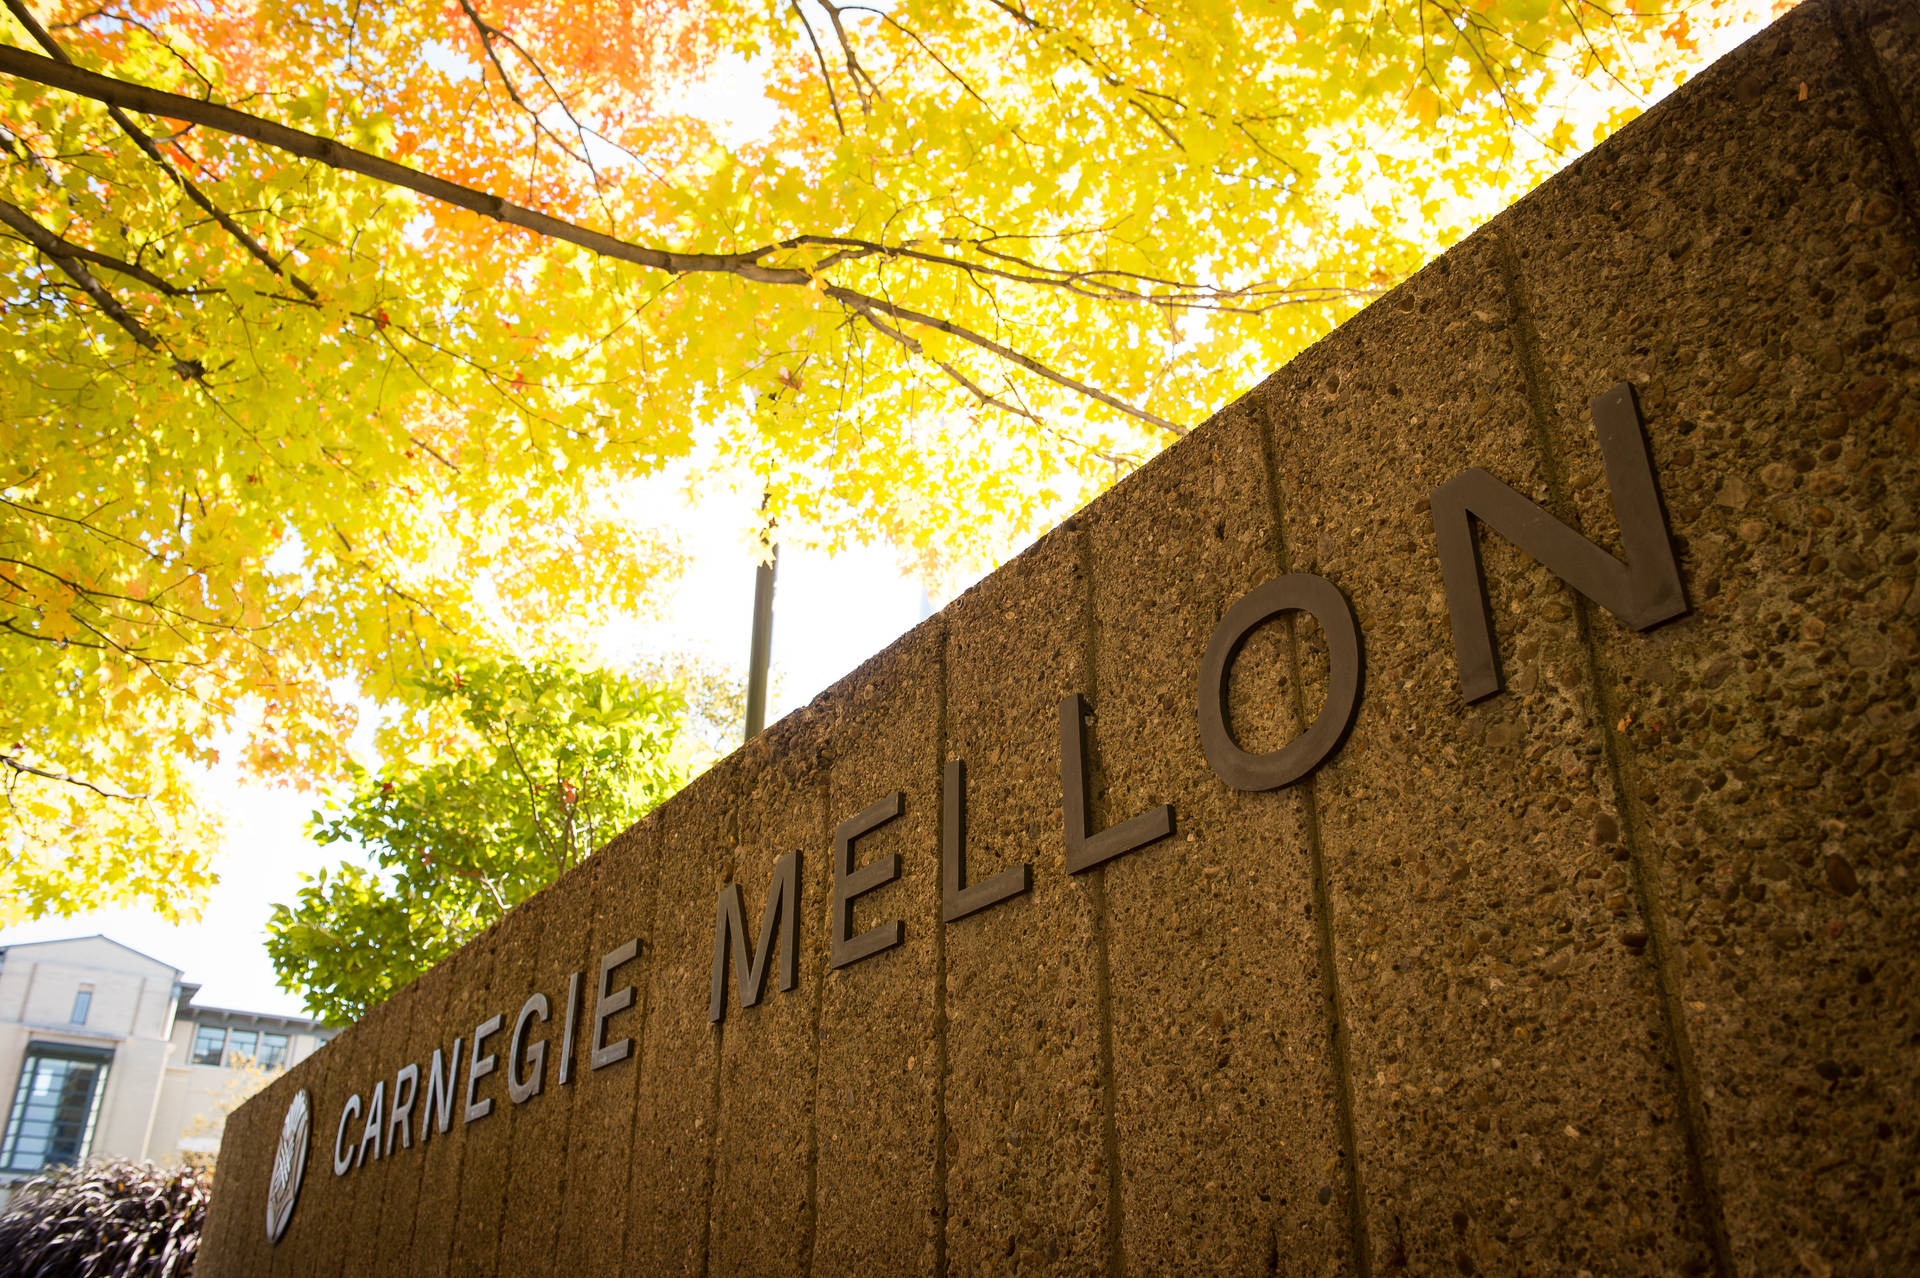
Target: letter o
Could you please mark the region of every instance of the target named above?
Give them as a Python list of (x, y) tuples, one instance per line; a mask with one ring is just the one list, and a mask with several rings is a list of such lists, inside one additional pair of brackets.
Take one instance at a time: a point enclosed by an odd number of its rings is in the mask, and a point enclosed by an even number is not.
[[(1358, 623), (1348, 600), (1332, 583), (1314, 574), (1294, 573), (1272, 579), (1252, 589), (1233, 604), (1213, 632), (1199, 670), (1198, 715), (1203, 751), (1212, 770), (1229, 786), (1242, 791), (1264, 791), (1289, 785), (1311, 774), (1338, 746), (1357, 715), (1362, 671), (1362, 651)], [(1242, 749), (1234, 740), (1228, 724), (1228, 678), (1235, 656), (1253, 630), (1269, 619), (1290, 610), (1304, 611), (1318, 621), (1327, 636), (1330, 652), (1330, 687), (1322, 710), (1305, 733), (1277, 751), (1256, 755)]]

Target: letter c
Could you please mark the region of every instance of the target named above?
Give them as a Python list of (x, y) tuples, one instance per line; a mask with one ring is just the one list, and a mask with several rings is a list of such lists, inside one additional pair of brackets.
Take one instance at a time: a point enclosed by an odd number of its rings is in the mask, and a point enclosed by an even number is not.
[(362, 1112), (362, 1098), (357, 1094), (353, 1094), (348, 1100), (343, 1108), (337, 1129), (334, 1150), (333, 1170), (336, 1176), (344, 1176), (354, 1165), (355, 1148), (349, 1146), (343, 1156), (342, 1146), (350, 1121)]
[[(1357, 714), (1363, 662), (1359, 626), (1349, 602), (1336, 586), (1315, 574), (1294, 573), (1272, 579), (1252, 589), (1233, 604), (1213, 632), (1199, 670), (1198, 715), (1203, 751), (1212, 770), (1228, 785), (1241, 791), (1261, 791), (1284, 787), (1309, 775), (1338, 747)], [(1269, 619), (1292, 610), (1305, 611), (1321, 624), (1330, 648), (1330, 686), (1322, 710), (1305, 733), (1277, 751), (1256, 755), (1243, 750), (1234, 740), (1228, 722), (1228, 679), (1235, 656), (1253, 630)]]

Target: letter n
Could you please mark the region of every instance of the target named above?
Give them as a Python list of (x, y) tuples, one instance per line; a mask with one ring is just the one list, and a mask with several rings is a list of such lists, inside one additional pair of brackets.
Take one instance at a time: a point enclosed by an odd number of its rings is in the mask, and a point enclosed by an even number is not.
[(1501, 691), (1502, 685), (1474, 519), (1492, 527), (1580, 592), (1638, 631), (1685, 614), (1688, 607), (1632, 388), (1623, 382), (1598, 395), (1590, 405), (1627, 559), (1622, 562), (1484, 470), (1472, 467), (1432, 492), (1431, 505), (1464, 699), (1471, 704)]
[(720, 891), (717, 905), (710, 1010), (710, 1022), (721, 1022), (725, 1011), (727, 966), (730, 955), (739, 987), (739, 1002), (743, 1008), (755, 1006), (764, 995), (776, 927), (781, 937), (780, 990), (791, 991), (797, 982), (798, 954), (800, 853), (796, 851), (781, 857), (774, 867), (769, 893), (762, 915), (757, 948), (749, 953), (744, 918), (743, 896), (739, 884), (729, 884)]
[(429, 1065), (420, 1128), (420, 1139), (423, 1143), (436, 1131), (443, 1134), (449, 1130), (454, 1102), (454, 1093), (462, 1055), (463, 1040), (456, 1036), (450, 1060), (443, 1058), (442, 1050), (436, 1045)]

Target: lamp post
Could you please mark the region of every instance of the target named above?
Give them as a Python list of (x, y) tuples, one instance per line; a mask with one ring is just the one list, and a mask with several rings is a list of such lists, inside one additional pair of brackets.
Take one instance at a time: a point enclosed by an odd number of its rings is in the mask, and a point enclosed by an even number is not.
[(756, 568), (749, 660), (744, 740), (750, 740), (764, 728), (770, 658), (773, 600), (778, 559), (778, 545), (763, 541), (768, 555)]

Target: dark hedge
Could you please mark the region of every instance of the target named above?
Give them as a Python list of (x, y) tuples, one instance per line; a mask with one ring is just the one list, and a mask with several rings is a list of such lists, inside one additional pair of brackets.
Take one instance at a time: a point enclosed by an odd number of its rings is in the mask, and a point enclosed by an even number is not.
[(20, 1187), (0, 1223), (0, 1278), (187, 1278), (192, 1270), (210, 1194), (211, 1171), (195, 1167), (164, 1167), (122, 1160), (104, 1160), (55, 1170)]

